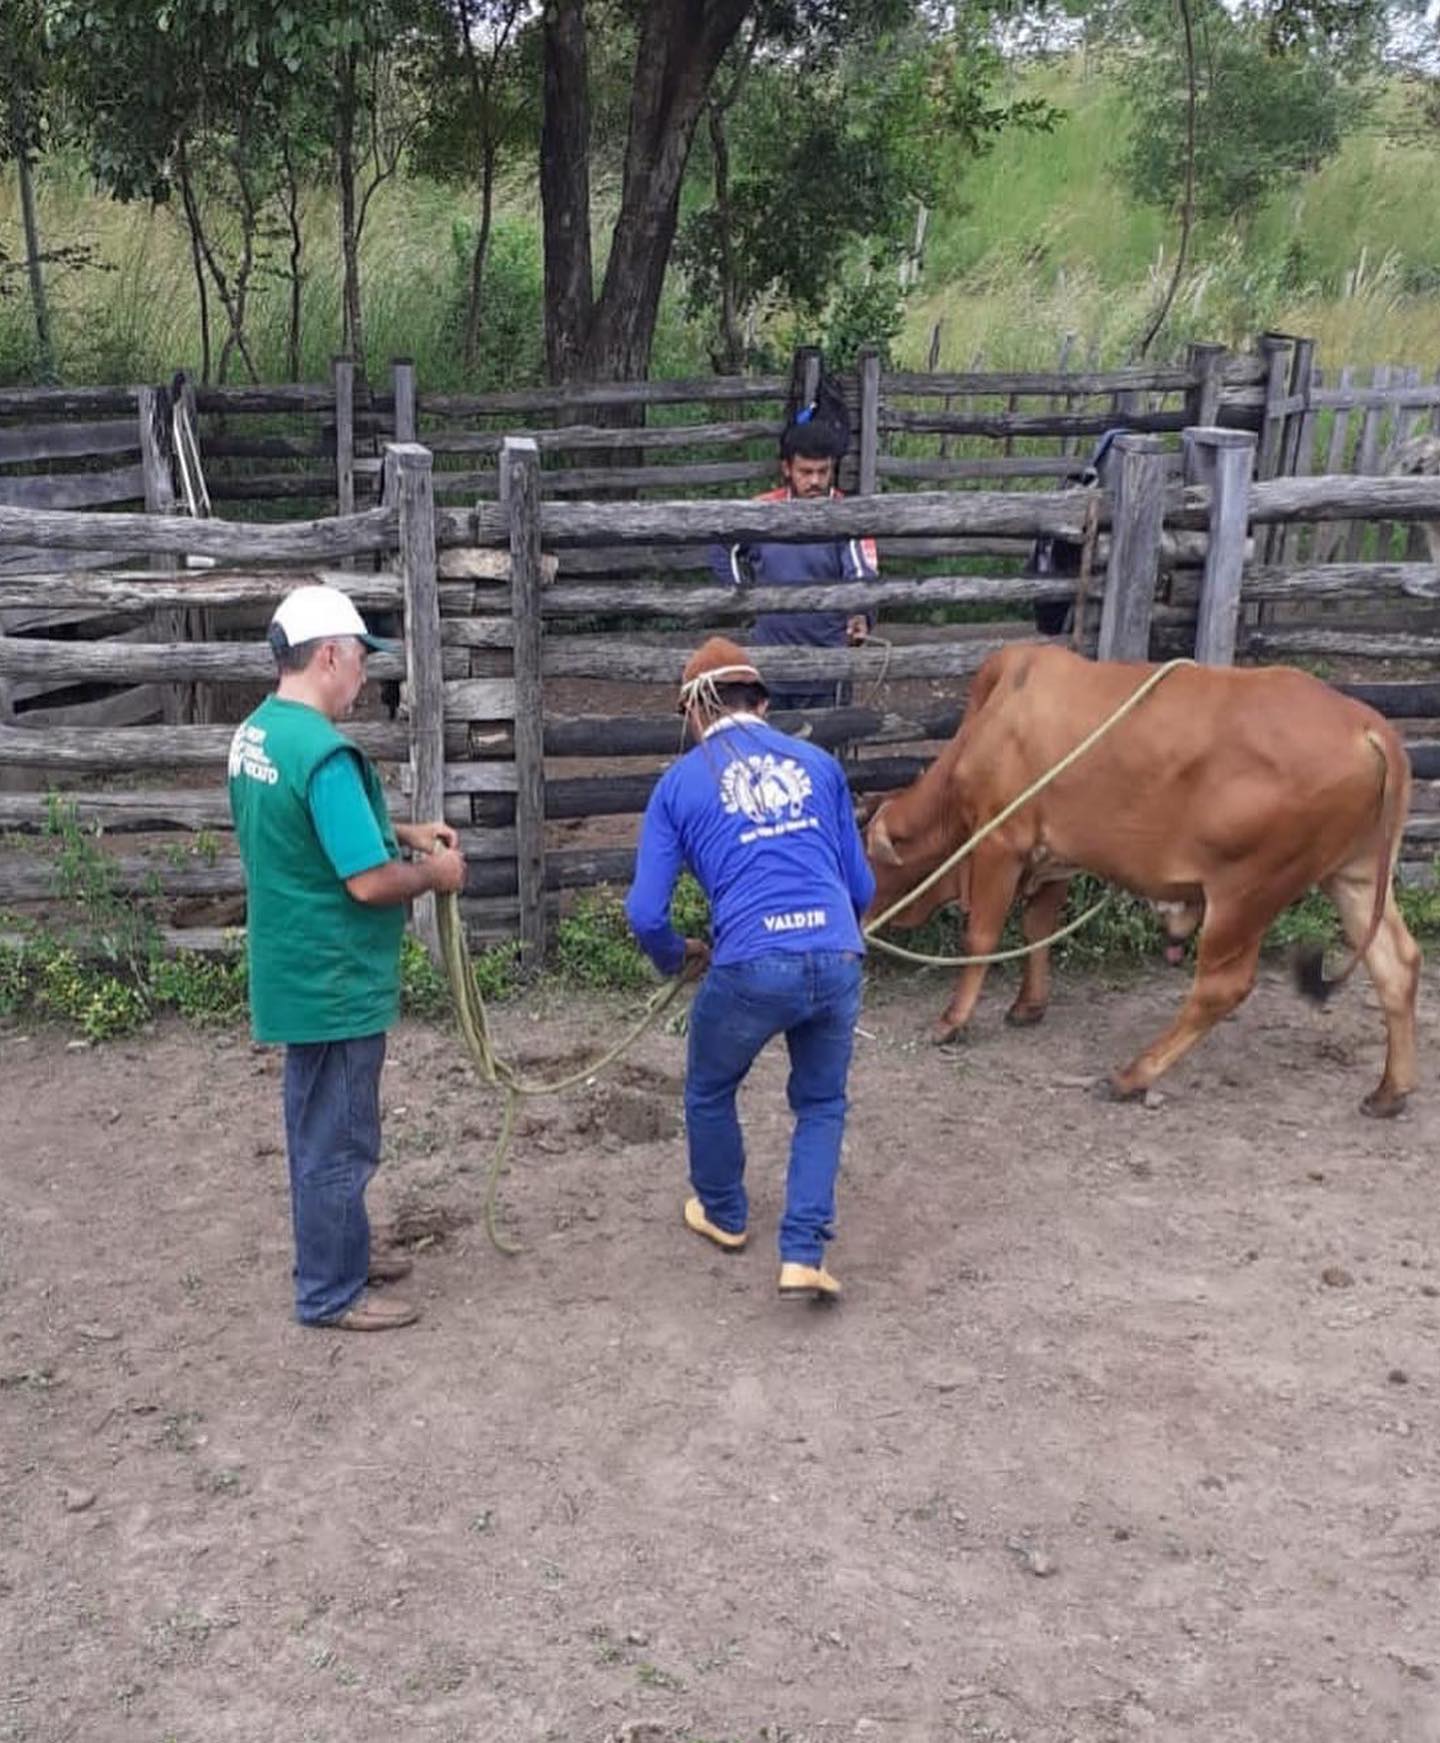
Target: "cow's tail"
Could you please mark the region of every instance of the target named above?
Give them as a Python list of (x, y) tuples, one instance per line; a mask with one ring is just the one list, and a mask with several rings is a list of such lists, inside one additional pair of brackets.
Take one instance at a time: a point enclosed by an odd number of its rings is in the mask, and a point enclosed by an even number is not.
[(1380, 801), (1375, 829), (1376, 877), (1371, 917), (1364, 939), (1356, 946), (1338, 975), (1325, 977), (1323, 945), (1306, 945), (1297, 950), (1294, 967), (1297, 986), (1303, 995), (1322, 1006), (1355, 970), (1372, 944), (1383, 918), (1404, 821), (1408, 791), (1407, 767), (1392, 768), (1392, 747), (1373, 730), (1367, 730), (1364, 738), (1380, 760)]

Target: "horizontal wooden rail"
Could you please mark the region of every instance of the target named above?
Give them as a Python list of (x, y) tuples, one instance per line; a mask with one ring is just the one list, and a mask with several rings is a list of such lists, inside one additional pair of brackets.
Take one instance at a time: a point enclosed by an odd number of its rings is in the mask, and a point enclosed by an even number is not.
[(56, 459), (82, 459), (139, 451), (140, 441), (138, 422), (132, 411), (130, 418), (99, 421), (30, 424), (16, 427), (0, 427), (0, 464), (23, 464)]
[[(187, 726), (131, 727), (120, 733), (103, 729), (53, 727), (35, 731), (21, 726), (0, 725), (0, 766), (69, 768), (162, 770), (171, 768), (225, 766), (235, 730), (233, 726)], [(388, 761), (405, 761), (409, 753), (408, 731), (402, 723), (357, 722), (347, 725), (347, 733), (371, 756)], [(458, 732), (447, 744), (447, 754), (465, 755), (466, 735)]]
[[(768, 418), (729, 423), (660, 426), (634, 429), (587, 425), (571, 425), (526, 432), (536, 443), (542, 453), (558, 451), (579, 453), (594, 450), (667, 451), (695, 446), (733, 446), (759, 441), (774, 443), (785, 428), (781, 420)], [(423, 443), (436, 455), (499, 454), (508, 434), (500, 431), (426, 431)]]
[(1440, 600), (1440, 575), (1432, 565), (1420, 563), (1334, 563), (1298, 567), (1256, 566), (1245, 569), (1242, 582), (1242, 598), (1248, 601), (1298, 601), (1342, 598), (1372, 600), (1399, 596), (1429, 603)]
[[(676, 465), (593, 467), (578, 469), (551, 469), (540, 472), (540, 486), (547, 495), (626, 490), (703, 488), (738, 483), (767, 483), (773, 480), (776, 463), (771, 455), (763, 460), (698, 462)], [(496, 496), (500, 487), (498, 470), (465, 473), (437, 471), (434, 476), (436, 494), (445, 497)]]
[[(399, 608), (403, 602), (400, 578), (394, 574), (321, 569), (305, 576), (281, 572), (269, 576), (257, 572), (229, 573), (212, 570), (189, 575), (117, 570), (100, 575), (40, 574), (11, 577), (0, 575), (0, 608), (22, 608), (44, 604), (59, 607), (93, 607), (98, 610), (129, 612), (164, 607), (222, 608), (240, 606), (276, 604), (302, 582), (318, 581), (345, 591), (363, 609)], [(441, 583), (441, 591), (453, 594), (456, 609), (466, 609), (474, 597), (472, 583)]]
[[(496, 417), (522, 413), (562, 413), (589, 407), (724, 403), (784, 399), (789, 387), (788, 378), (780, 376), (758, 377), (739, 376), (661, 381), (590, 384), (576, 383), (554, 388), (514, 390), (476, 395), (421, 393), (416, 400), (421, 416), (448, 417)], [(376, 409), (390, 409), (394, 402), (384, 394), (375, 396)]]
[(136, 464), (120, 469), (24, 475), (0, 474), (0, 507), (37, 510), (81, 510), (102, 505), (144, 501), (145, 483), (141, 466)]
[[(822, 683), (849, 679), (861, 684), (896, 678), (964, 676), (976, 670), (986, 656), (1017, 638), (994, 635), (983, 640), (895, 646), (839, 648), (755, 647), (751, 651), (758, 669), (769, 682), (813, 680)], [(691, 649), (687, 646), (643, 646), (616, 636), (547, 637), (542, 649), (542, 667), (545, 677), (579, 677), (624, 682), (677, 684)], [(490, 703), (490, 692), (475, 687), (505, 682), (497, 679), (464, 679), (446, 684), (447, 716), (470, 719), (503, 717), (509, 709)], [(462, 618), (451, 627), (465, 636), (463, 645), (509, 646), (510, 624)]]
[[(8, 545), (58, 550), (144, 552), (148, 554), (201, 555), (232, 561), (315, 563), (394, 548), (398, 520), (392, 508), (369, 509), (344, 517), (274, 524), (127, 513), (102, 514), (0, 507), (0, 556)], [(465, 542), (462, 528), (457, 528), (453, 542)]]
[[(59, 683), (91, 682), (130, 683), (194, 681), (259, 684), (273, 683), (276, 668), (273, 654), (265, 643), (136, 643), (105, 639), (90, 641), (61, 641), (32, 638), (0, 637), (0, 675), (46, 679)], [(403, 653), (377, 652), (370, 654), (366, 672), (371, 680), (404, 679), (406, 667)], [(446, 676), (461, 677), (468, 673), (467, 657), (458, 647), (447, 651)]]
[(877, 581), (832, 583), (801, 587), (730, 587), (644, 582), (602, 585), (559, 583), (544, 591), (541, 608), (546, 617), (621, 615), (676, 618), (687, 622), (768, 612), (805, 611), (857, 612), (884, 607), (920, 608), (952, 604), (1018, 605), (1073, 597), (1076, 584), (1074, 578), (954, 576), (894, 579), (883, 575)]
[(70, 388), (38, 387), (30, 388), (0, 387), (0, 419), (41, 417), (60, 418), (135, 413), (137, 406), (136, 390), (132, 387), (78, 387)]
[(965, 397), (989, 395), (1106, 395), (1140, 391), (1181, 393), (1196, 385), (1195, 372), (1184, 366), (1138, 366), (1104, 371), (1017, 371), (937, 373), (898, 371), (881, 373), (882, 396), (909, 395), (919, 397)]
[[(1031, 539), (1045, 533), (1079, 538), (1083, 526), (1087, 494), (1073, 490), (1062, 492), (931, 492), (815, 502), (797, 501), (772, 502), (705, 500), (688, 502), (543, 504), (540, 512), (542, 536), (546, 546), (606, 544), (692, 544), (700, 540), (762, 539), (776, 542), (801, 543), (853, 537), (952, 536), (1001, 535)], [(497, 544), (509, 537), (502, 508), (484, 503), (473, 512), (473, 526), (477, 543)]]
[(1185, 428), (1189, 420), (1183, 408), (1172, 411), (1120, 413), (1107, 408), (1089, 412), (963, 412), (886, 408), (880, 413), (879, 426), (883, 433), (937, 434), (986, 438), (1098, 436), (1118, 427), (1136, 433), (1177, 433)]

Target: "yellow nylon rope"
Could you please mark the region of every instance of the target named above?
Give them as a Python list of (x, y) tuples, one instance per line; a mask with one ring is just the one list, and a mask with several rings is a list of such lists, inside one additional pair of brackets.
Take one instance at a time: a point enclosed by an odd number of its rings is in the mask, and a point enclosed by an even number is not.
[[(624, 1054), (673, 1004), (686, 980), (683, 974), (665, 983), (649, 998), (638, 1020), (608, 1049), (591, 1063), (548, 1083), (526, 1078), (494, 1051), (485, 1003), (476, 982), (457, 898), (454, 893), (436, 893), (436, 912), (441, 954), (463, 1042), (479, 1077), (502, 1092), (504, 1099), (501, 1127), (487, 1172), (484, 1196), (484, 1223), (493, 1246), (510, 1256), (521, 1250), (500, 1235), (495, 1218), (496, 1197), (520, 1099), (560, 1093), (590, 1079)], [(1110, 897), (1104, 897), (1074, 921), (1041, 941), (984, 956), (937, 957), (911, 951), (875, 936), (884, 925), (974, 851), (977, 846), (1084, 755), (1172, 671), (1196, 662), (1179, 658), (1159, 667), (1112, 715), (963, 844), (916, 887), (865, 928), (864, 937), (889, 954), (924, 966), (965, 966), (1014, 960), (1045, 948), (1078, 930), (1103, 908)]]

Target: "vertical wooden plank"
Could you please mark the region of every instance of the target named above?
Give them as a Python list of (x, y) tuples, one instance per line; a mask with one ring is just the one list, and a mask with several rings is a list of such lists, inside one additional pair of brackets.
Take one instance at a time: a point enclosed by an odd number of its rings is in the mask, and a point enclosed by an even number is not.
[(398, 358), (392, 361), (392, 384), (394, 403), (394, 441), (409, 443), (417, 441), (417, 402), (415, 368), (412, 359)]
[[(1426, 561), (1427, 545), (1422, 523), (1416, 522), (1407, 524), (1396, 523), (1395, 536), (1404, 561)], [(1392, 455), (1416, 434), (1424, 414), (1424, 408), (1417, 405), (1401, 405), (1397, 409), (1393, 439), (1386, 452)], [(1411, 365), (1404, 368), (1401, 375), (1402, 385), (1407, 388), (1418, 388), (1422, 379), (1420, 367)]]
[(879, 428), (880, 404), (880, 356), (877, 349), (867, 348), (861, 351), (859, 360), (860, 404), (860, 425), (858, 490), (860, 494), (874, 494), (878, 489)]
[(1234, 659), (1248, 523), (1249, 490), (1257, 440), (1252, 433), (1212, 427), (1187, 429), (1183, 434), (1187, 477), (1211, 487), (1207, 551), (1201, 587), (1194, 657), (1205, 664), (1232, 665)]
[(819, 391), (823, 360), (820, 348), (815, 346), (797, 347), (792, 368), (792, 378), (798, 393), (798, 403), (801, 408), (813, 402)]
[[(1309, 399), (1314, 386), (1315, 360), (1315, 340), (1308, 338), (1297, 338), (1294, 345), (1289, 387), (1289, 398), (1305, 401), (1304, 406), (1286, 412), (1282, 428), (1278, 476), (1289, 477), (1299, 474), (1306, 422), (1310, 414)], [(1269, 545), (1274, 560), (1284, 563), (1294, 561), (1298, 553), (1301, 528), (1297, 525), (1272, 529)]]
[[(198, 518), (209, 518), (210, 502), (203, 474), (199, 432), (199, 413), (194, 379), (188, 371), (180, 370), (173, 377), (171, 392), (171, 427), (177, 465), (188, 464), (193, 474), (184, 501), (176, 506)], [(191, 687), (190, 720), (195, 724), (212, 725), (219, 714), (218, 689), (214, 684), (198, 682)], [(214, 640), (214, 614), (205, 608), (187, 608), (180, 616), (184, 639), (201, 642)], [(213, 559), (188, 558), (187, 568), (213, 567)], [(180, 444), (186, 442), (188, 459), (178, 451)], [(176, 423), (183, 425), (183, 430), (176, 435)]]
[(517, 868), (522, 962), (530, 972), (538, 972), (543, 963), (545, 944), (545, 890), (544, 703), (542, 661), (540, 498), (540, 462), (538, 446), (532, 438), (506, 438), (500, 459), (500, 493), (507, 512), (511, 561), (511, 591), (514, 643)]
[[(384, 457), (386, 501), (398, 508), (398, 563), (404, 596), (406, 677), (410, 755), (412, 821), (433, 822), (444, 817), (444, 695), (431, 452), (416, 443), (387, 444)], [(434, 895), (428, 893), (414, 901), (413, 922), (417, 934), (437, 960), (439, 948)]]
[[(332, 360), (332, 376), (335, 405), (336, 511), (341, 517), (355, 513), (355, 455), (354, 432), (355, 366), (353, 359), (345, 355), (337, 355)], [(353, 567), (353, 559), (348, 559), (344, 566)]]
[[(1356, 476), (1373, 475), (1378, 471), (1382, 422), (1386, 409), (1382, 403), (1365, 406), (1354, 468)], [(1368, 523), (1356, 520), (1348, 525), (1345, 544), (1346, 560), (1353, 562), (1360, 561)], [(1382, 390), (1390, 385), (1391, 370), (1387, 364), (1375, 364), (1371, 386)]]
[(1265, 398), (1257, 460), (1257, 478), (1267, 480), (1277, 476), (1284, 419), (1279, 406), (1287, 396), (1291, 340), (1286, 336), (1274, 333), (1261, 334), (1257, 348), (1266, 367)]
[[(1345, 473), (1349, 415), (1348, 409), (1341, 407), (1335, 409), (1326, 451), (1325, 476), (1335, 476)], [(1345, 529), (1343, 521), (1321, 522), (1315, 529), (1312, 558), (1316, 563), (1332, 560), (1342, 541)], [(1338, 390), (1343, 391), (1352, 385), (1353, 369), (1348, 364), (1340, 370), (1337, 385)]]
[[(1301, 414), (1292, 476), (1309, 477), (1314, 474), (1319, 413), (1313, 406)], [(1316, 528), (1298, 524), (1289, 530), (1282, 552), (1282, 561), (1297, 564), (1314, 545)], [(1319, 391), (1324, 385), (1324, 370), (1317, 363), (1311, 371), (1311, 391)]]
[[(1073, 332), (1066, 332), (1063, 336), (1059, 350), (1057, 361), (1057, 372), (1063, 374), (1067, 372), (1075, 338)], [(1055, 412), (1068, 411), (1075, 403), (1073, 395), (1062, 398), (1052, 397), (1050, 401), (1050, 409)], [(1058, 451), (1064, 456), (1074, 452), (1076, 445), (1076, 438), (1067, 435), (1061, 438)]]
[(1149, 636), (1158, 572), (1166, 477), (1166, 445), (1160, 437), (1125, 433), (1112, 445), (1117, 461), (1110, 551), (1099, 636), (1098, 657), (1103, 660), (1148, 660)]
[(1193, 342), (1187, 348), (1186, 361), (1193, 380), (1186, 396), (1186, 414), (1192, 428), (1211, 428), (1219, 426), (1224, 367), (1229, 355), (1227, 347), (1217, 343)]
[[(171, 400), (167, 390), (159, 387), (143, 386), (136, 389), (137, 411), (146, 513), (172, 517), (178, 512), (173, 478), (170, 427)], [(190, 724), (195, 716), (195, 687), (191, 684), (168, 684), (161, 687), (162, 716), (166, 724)], [(185, 639), (185, 613), (180, 608), (169, 608), (152, 613), (153, 633), (158, 641), (174, 643)], [(178, 566), (173, 556), (155, 556), (146, 565), (156, 574), (173, 574)]]

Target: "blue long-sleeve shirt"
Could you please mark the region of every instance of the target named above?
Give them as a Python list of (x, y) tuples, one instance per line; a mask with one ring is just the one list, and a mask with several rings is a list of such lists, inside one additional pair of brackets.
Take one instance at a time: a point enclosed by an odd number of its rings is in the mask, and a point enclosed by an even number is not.
[[(745, 540), (732, 546), (714, 545), (708, 554), (711, 571), (723, 586), (804, 586), (830, 582), (874, 580), (879, 573), (875, 541), (865, 538), (799, 544)], [(761, 613), (748, 640), (755, 645), (833, 647), (847, 646), (846, 626), (849, 615), (864, 615), (873, 622), (873, 613), (813, 612)], [(790, 492), (783, 488), (759, 496), (758, 501), (789, 501)]]
[(857, 827), (847, 783), (838, 762), (824, 749), (781, 733), (752, 715), (728, 716), (663, 775), (652, 794), (643, 819), (635, 872), (625, 909), (639, 943), (662, 974), (677, 974), (684, 960), (684, 943), (669, 919), (673, 888), (683, 867), (695, 874), (711, 905), (712, 960), (720, 966), (776, 951), (865, 950), (858, 920), (874, 896), (875, 883)]

